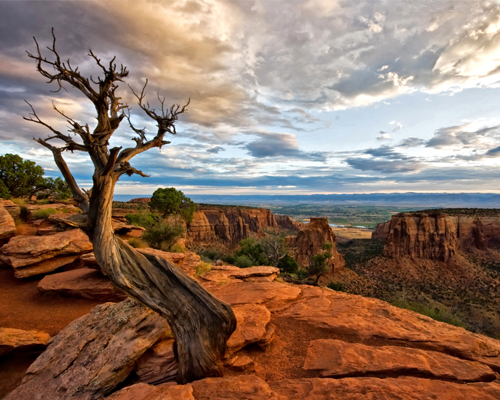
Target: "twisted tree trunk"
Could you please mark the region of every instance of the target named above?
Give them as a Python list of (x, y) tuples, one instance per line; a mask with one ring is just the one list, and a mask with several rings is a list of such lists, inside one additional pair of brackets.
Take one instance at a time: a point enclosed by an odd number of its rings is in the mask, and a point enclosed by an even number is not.
[(236, 319), (230, 306), (211, 295), (198, 282), (187, 275), (182, 269), (159, 257), (140, 253), (113, 234), (111, 223), (112, 202), (115, 177), (95, 176), (89, 210), (90, 230), (95, 254), (98, 264), (115, 285), (132, 297), (154, 310), (168, 320), (176, 339), (179, 366), (178, 373), (178, 383), (184, 383), (210, 376), (220, 376), (223, 358), (226, 350), (226, 343), (236, 327)]

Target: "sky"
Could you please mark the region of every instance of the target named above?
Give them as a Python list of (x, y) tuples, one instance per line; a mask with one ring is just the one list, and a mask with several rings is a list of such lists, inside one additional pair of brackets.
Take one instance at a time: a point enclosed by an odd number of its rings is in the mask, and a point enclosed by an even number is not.
[[(128, 67), (130, 75), (117, 91), (132, 108), (132, 121), (154, 136), (155, 124), (138, 107), (129, 87), (139, 90), (148, 78), (148, 101), (158, 107), (157, 93), (166, 98), (166, 103), (190, 104), (186, 113), (181, 115), (170, 145), (148, 151), (133, 159), (132, 165), (151, 176), (123, 178), (118, 182), (115, 193), (149, 195), (158, 187), (175, 187), (189, 194), (281, 194), (415, 192), (500, 192), (500, 2), (467, 0), (411, 1), (389, 0), (241, 0), (27, 1), (0, 1), (0, 153), (15, 153), (39, 163), (51, 177), (59, 175), (50, 152), (31, 139), (49, 136), (45, 128), (21, 119), (31, 111), (24, 100), (31, 102), (41, 119), (62, 130), (67, 124), (52, 108), (53, 103), (77, 121), (95, 126), (95, 112), (86, 98), (71, 87), (54, 94), (57, 84), (47, 84), (25, 52), (35, 52), (34, 35), (48, 58), (53, 26), (60, 55), (86, 75), (96, 76), (100, 72), (88, 54), (89, 48), (105, 62), (112, 58)], [(90, 188), (93, 168), (85, 153), (63, 154), (81, 187)], [(112, 139), (112, 145), (132, 146), (133, 131), (124, 122)]]

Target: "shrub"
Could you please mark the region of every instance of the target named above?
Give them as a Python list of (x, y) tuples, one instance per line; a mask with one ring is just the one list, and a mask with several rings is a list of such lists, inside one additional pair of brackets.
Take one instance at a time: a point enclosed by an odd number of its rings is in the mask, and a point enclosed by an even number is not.
[(285, 257), (280, 260), (277, 267), (283, 272), (286, 273), (296, 273), (299, 267), (299, 266), (296, 260), (292, 257), (288, 255), (285, 256)]
[(146, 212), (142, 211), (144, 212), (126, 214), (125, 218), (127, 219), (128, 224), (142, 227), (147, 228), (151, 227), (158, 221), (158, 217), (153, 213)]
[(181, 246), (178, 244), (174, 244), (170, 247), (170, 251), (172, 252), (181, 253), (185, 253), (185, 249)]
[(4, 180), (0, 180), (0, 198), (5, 199), (9, 199), (11, 198), (11, 194), (10, 191), (3, 181)]
[(46, 208), (48, 209), (43, 209), (34, 211), (32, 214), (33, 219), (46, 219), (50, 217), (48, 216), (55, 214), (56, 212), (56, 210), (52, 208)]
[(160, 188), (155, 191), (152, 196), (149, 205), (151, 209), (162, 213), (164, 217), (171, 215), (180, 215), (187, 223), (191, 222), (196, 206), (194, 202), (183, 194), (184, 193), (172, 187), (170, 188)]
[[(316, 282), (318, 282), (321, 276), (326, 273), (329, 272), (329, 268), (327, 264), (327, 260), (331, 257), (330, 253), (321, 253), (315, 255), (311, 257), (310, 264), (307, 270), (309, 276), (316, 276)], [(330, 257), (327, 257), (328, 254)]]
[(238, 256), (235, 260), (234, 265), (240, 268), (246, 268), (254, 266), (252, 260), (245, 255), (240, 255), (242, 256)]
[(328, 283), (327, 287), (330, 289), (337, 291), (345, 292), (346, 290), (345, 286), (343, 283), (337, 282), (332, 282)]
[(201, 275), (206, 272), (208, 272), (211, 270), (212, 266), (211, 264), (204, 262), (202, 262), (195, 267), (195, 272), (194, 276), (197, 277)]
[(270, 263), (268, 259), (265, 251), (262, 245), (252, 238), (247, 238), (240, 241), (240, 249), (235, 252), (235, 255), (238, 259), (240, 256), (244, 256), (249, 259), (252, 265), (269, 265)]
[(227, 254), (222, 257), (222, 260), (229, 264), (235, 265), (236, 258), (235, 256), (231, 254)]
[(142, 234), (142, 237), (151, 247), (165, 251), (170, 251), (171, 246), (179, 239), (184, 232), (184, 226), (177, 224), (168, 224), (164, 221), (160, 221), (145, 229), (147, 230)]

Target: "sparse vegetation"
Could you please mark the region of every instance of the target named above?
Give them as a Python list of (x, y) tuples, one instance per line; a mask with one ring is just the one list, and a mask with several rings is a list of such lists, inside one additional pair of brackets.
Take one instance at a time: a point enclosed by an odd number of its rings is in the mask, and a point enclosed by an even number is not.
[(128, 244), (133, 247), (136, 248), (142, 248), (147, 247), (147, 245), (144, 241), (139, 238), (131, 238), (128, 240)]
[(50, 215), (56, 214), (58, 212), (55, 209), (51, 208), (45, 208), (47, 209), (42, 209), (34, 211), (32, 214), (33, 219), (47, 219), (51, 216)]
[(164, 251), (170, 251), (171, 248), (184, 232), (184, 227), (180, 224), (174, 222), (172, 223), (168, 223), (163, 220), (161, 220), (148, 227), (142, 236), (143, 240), (147, 242), (151, 247)]
[(345, 292), (346, 290), (345, 284), (338, 282), (331, 282), (327, 284), (327, 287), (330, 289), (337, 291)]

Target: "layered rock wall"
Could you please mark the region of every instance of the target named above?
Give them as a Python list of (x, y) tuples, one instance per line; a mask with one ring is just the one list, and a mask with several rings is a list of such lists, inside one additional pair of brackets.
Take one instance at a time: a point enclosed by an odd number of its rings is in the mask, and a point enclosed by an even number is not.
[(298, 232), (303, 225), (294, 221), (289, 216), (275, 216), (269, 209), (234, 207), (201, 207), (194, 213), (192, 221), (188, 224), (186, 236), (188, 244), (209, 245), (215, 242), (221, 242), (226, 245), (235, 245), (252, 234), (263, 237), (265, 229), (286, 229)]
[(481, 249), (492, 248), (500, 248), (500, 216), (480, 216), (450, 215), (437, 212), (435, 213), (404, 213), (393, 216), (391, 221), (377, 225), (372, 235), (373, 239), (385, 238), (384, 256), (392, 258), (408, 256), (415, 258), (423, 258), (446, 262), (454, 257), (455, 253), (459, 250), (469, 250), (473, 248)]
[(330, 243), (334, 246), (328, 251), (333, 256), (327, 261), (333, 273), (344, 267), (345, 263), (343, 257), (338, 252), (336, 248), (336, 238), (334, 233), (328, 223), (327, 218), (311, 218), (309, 223), (304, 225), (297, 235), (287, 238), (287, 245), (292, 249), (295, 258), (300, 265), (306, 269), (309, 265), (312, 256), (325, 252), (322, 247), (326, 243)]

